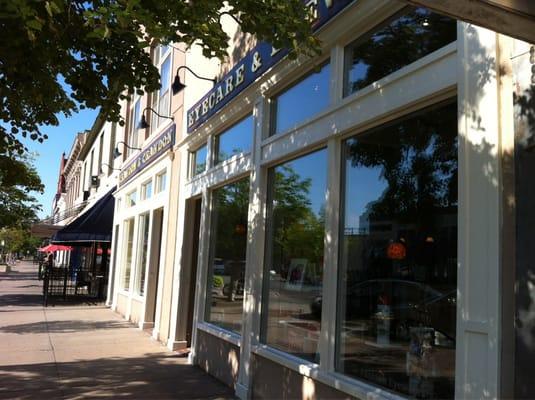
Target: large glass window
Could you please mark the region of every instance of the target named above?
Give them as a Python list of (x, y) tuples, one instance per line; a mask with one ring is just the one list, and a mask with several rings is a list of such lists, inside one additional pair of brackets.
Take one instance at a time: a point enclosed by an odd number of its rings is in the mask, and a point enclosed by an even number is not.
[(134, 218), (125, 221), (124, 230), (125, 233), (124, 244), (125, 245), (124, 250), (123, 274), (122, 285), (123, 289), (127, 291), (130, 289), (130, 280), (132, 260), (133, 251), (134, 229)]
[(298, 125), (327, 107), (330, 101), (329, 91), (330, 73), (330, 65), (328, 63), (320, 67), (319, 71), (315, 71), (273, 99), (272, 113), (273, 114), (271, 134), (277, 134), (298, 126)]
[(327, 151), (324, 149), (273, 168), (269, 171), (268, 226), (267, 233), (264, 293), (265, 302), (263, 308), (262, 341), (281, 350), (312, 361), (319, 362), (318, 342), (321, 328), (321, 307), (317, 307), (316, 299), (322, 295), (325, 211), (325, 203), (327, 164)]
[(135, 284), (135, 293), (141, 296), (145, 295), (144, 294), (145, 278), (146, 274), (147, 260), (148, 249), (149, 231), (149, 224), (150, 220), (149, 213), (146, 213), (139, 216), (138, 246), (139, 254), (137, 257), (136, 269)]
[(446, 16), (433, 13), (424, 8), (411, 8), (405, 9), (357, 40), (346, 48), (345, 55), (345, 74), (344, 95), (349, 95), (430, 53), (456, 40), (456, 21)]
[(207, 296), (205, 320), (218, 325), (226, 329), (240, 333), (242, 324), (245, 264), (247, 237), (247, 222), (249, 198), (249, 179), (244, 179), (213, 191), (213, 202), (210, 264), (208, 269)]
[(207, 145), (205, 144), (195, 151), (191, 153), (192, 167), (191, 165), (192, 170), (191, 177), (202, 173), (206, 171), (207, 165)]
[(348, 375), (363, 379), (416, 398), (454, 398), (456, 330), (457, 250), (457, 104), (449, 104), (424, 111), (347, 140), (344, 145), (344, 194), (342, 217), (343, 229), (341, 235), (336, 369)]
[(252, 146), (253, 124), (253, 119), (251, 114), (221, 134), (216, 137), (216, 157), (215, 164), (220, 163), (230, 158), (234, 155), (250, 151)]

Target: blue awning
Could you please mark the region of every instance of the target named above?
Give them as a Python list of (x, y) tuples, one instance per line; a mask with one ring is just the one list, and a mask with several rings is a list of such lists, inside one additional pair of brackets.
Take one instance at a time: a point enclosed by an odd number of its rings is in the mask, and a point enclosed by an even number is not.
[(51, 243), (66, 243), (79, 244), (91, 242), (111, 242), (114, 211), (114, 197), (112, 194), (116, 188), (114, 187), (105, 195), (95, 203), (92, 207), (56, 233), (51, 239)]

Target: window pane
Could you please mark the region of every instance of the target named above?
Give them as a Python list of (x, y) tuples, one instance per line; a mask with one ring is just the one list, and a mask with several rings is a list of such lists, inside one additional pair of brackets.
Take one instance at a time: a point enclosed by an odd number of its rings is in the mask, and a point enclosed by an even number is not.
[(327, 107), (330, 101), (329, 94), (330, 64), (325, 64), (319, 72), (311, 74), (278, 96), (274, 100), (274, 126), (272, 130), (272, 134), (277, 134), (295, 127), (308, 118), (316, 114)]
[(321, 308), (316, 307), (316, 300), (322, 293), (326, 181), (327, 167), (327, 151), (324, 149), (271, 169), (269, 178), (268, 225), (266, 252), (266, 276), (264, 292), (267, 299), (263, 317), (262, 340), (269, 345), (309, 360), (319, 362), (318, 342), (321, 325)]
[(130, 207), (135, 206), (137, 203), (137, 191), (133, 191), (126, 195), (127, 201), (127, 206)]
[(343, 232), (341, 236), (336, 367), (340, 372), (375, 383), (417, 398), (454, 398), (456, 324), (457, 212), (457, 106), (452, 104), (423, 112), (348, 140), (344, 143), (345, 179), (345, 198), (343, 206)]
[(165, 190), (166, 188), (166, 179), (167, 175), (166, 172), (164, 172), (156, 176), (156, 192), (159, 193)]
[(346, 96), (355, 92), (430, 53), (456, 40), (456, 21), (448, 17), (433, 13), (423, 8), (410, 8), (403, 11), (403, 15), (397, 15), (357, 41), (346, 48), (346, 59), (344, 92)]
[(131, 270), (133, 249), (134, 227), (134, 218), (125, 221), (125, 254), (123, 268), (123, 289), (128, 291), (130, 286), (130, 276)]
[(212, 234), (210, 239), (212, 244), (210, 262), (208, 270), (206, 313), (205, 319), (226, 329), (240, 333), (242, 324), (245, 263), (247, 236), (247, 222), (249, 195), (249, 179), (245, 179), (238, 182), (227, 185), (213, 192)]
[(145, 200), (150, 198), (152, 195), (152, 180), (151, 180), (142, 185), (141, 190), (141, 200)]
[(217, 148), (216, 154), (217, 154), (216, 164), (221, 162), (237, 154), (250, 151), (252, 146), (253, 124), (253, 119), (252, 115), (250, 115), (233, 126), (226, 131), (216, 137), (217, 141), (216, 149)]
[(196, 151), (194, 152), (193, 175), (197, 175), (205, 171), (207, 166), (207, 145), (204, 145)]
[[(169, 108), (170, 93), (171, 67), (171, 57), (167, 57), (163, 63), (160, 70), (161, 78), (161, 87), (159, 92), (159, 96), (158, 113), (163, 116), (168, 116), (170, 111)], [(159, 116), (158, 121), (158, 126), (159, 126), (166, 121), (168, 121), (168, 119)]]
[(161, 67), (161, 80), (160, 97), (162, 97), (168, 90), (170, 86), (171, 74), (171, 59), (172, 58), (168, 57), (167, 58), (163, 63)]
[(144, 214), (140, 215), (139, 220), (139, 243), (138, 248), (140, 252), (136, 266), (136, 282), (135, 289), (136, 293), (143, 297), (144, 291), (145, 278), (147, 262), (148, 245), (149, 231), (149, 213)]

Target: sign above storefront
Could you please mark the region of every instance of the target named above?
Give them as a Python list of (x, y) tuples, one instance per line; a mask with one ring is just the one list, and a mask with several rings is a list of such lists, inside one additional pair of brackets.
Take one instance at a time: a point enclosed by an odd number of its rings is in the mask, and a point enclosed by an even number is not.
[[(217, 112), (264, 73), (288, 54), (288, 50), (275, 50), (269, 43), (261, 42), (244, 56), (203, 98), (187, 111), (187, 128), (188, 134), (192, 132)], [(340, 11), (354, 0), (307, 0), (306, 5), (310, 10), (313, 20), (313, 29), (317, 30)]]
[(163, 132), (148, 145), (145, 150), (138, 154), (127, 166), (122, 169), (119, 175), (119, 186), (122, 186), (154, 161), (167, 150), (171, 149), (175, 142), (175, 136), (176, 126), (174, 123)]

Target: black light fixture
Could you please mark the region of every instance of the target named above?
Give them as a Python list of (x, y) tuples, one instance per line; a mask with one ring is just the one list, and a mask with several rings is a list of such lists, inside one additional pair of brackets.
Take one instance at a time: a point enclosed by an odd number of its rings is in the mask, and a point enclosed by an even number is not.
[(150, 127), (150, 126), (145, 116), (145, 111), (149, 110), (158, 116), (158, 117), (163, 118), (169, 119), (174, 121), (174, 117), (172, 116), (165, 116), (161, 115), (152, 108), (151, 107), (147, 107), (143, 110), (141, 120), (139, 125), (139, 129), (146, 129)]
[(185, 69), (192, 73), (193, 75), (199, 79), (210, 81), (215, 85), (217, 83), (217, 79), (216, 78), (210, 79), (211, 78), (202, 77), (197, 74), (188, 67), (184, 65), (179, 67), (178, 66), (172, 87), (172, 91), (174, 95), (178, 93), (186, 87), (186, 85), (182, 83), (179, 76), (179, 72), (181, 69)]
[(115, 149), (114, 150), (114, 158), (116, 158), (122, 155), (123, 154), (119, 151), (118, 146), (121, 143), (126, 147), (132, 150), (141, 150), (141, 148), (134, 147), (130, 146), (126, 143), (123, 141), (119, 141), (116, 145)]
[[(107, 166), (109, 170), (121, 171), (119, 170), (121, 169), (114, 168), (108, 164), (106, 163), (102, 163), (100, 167), (100, 171), (101, 173), (105, 173), (103, 169), (103, 166)], [(117, 148), (116, 149), (117, 151)]]

